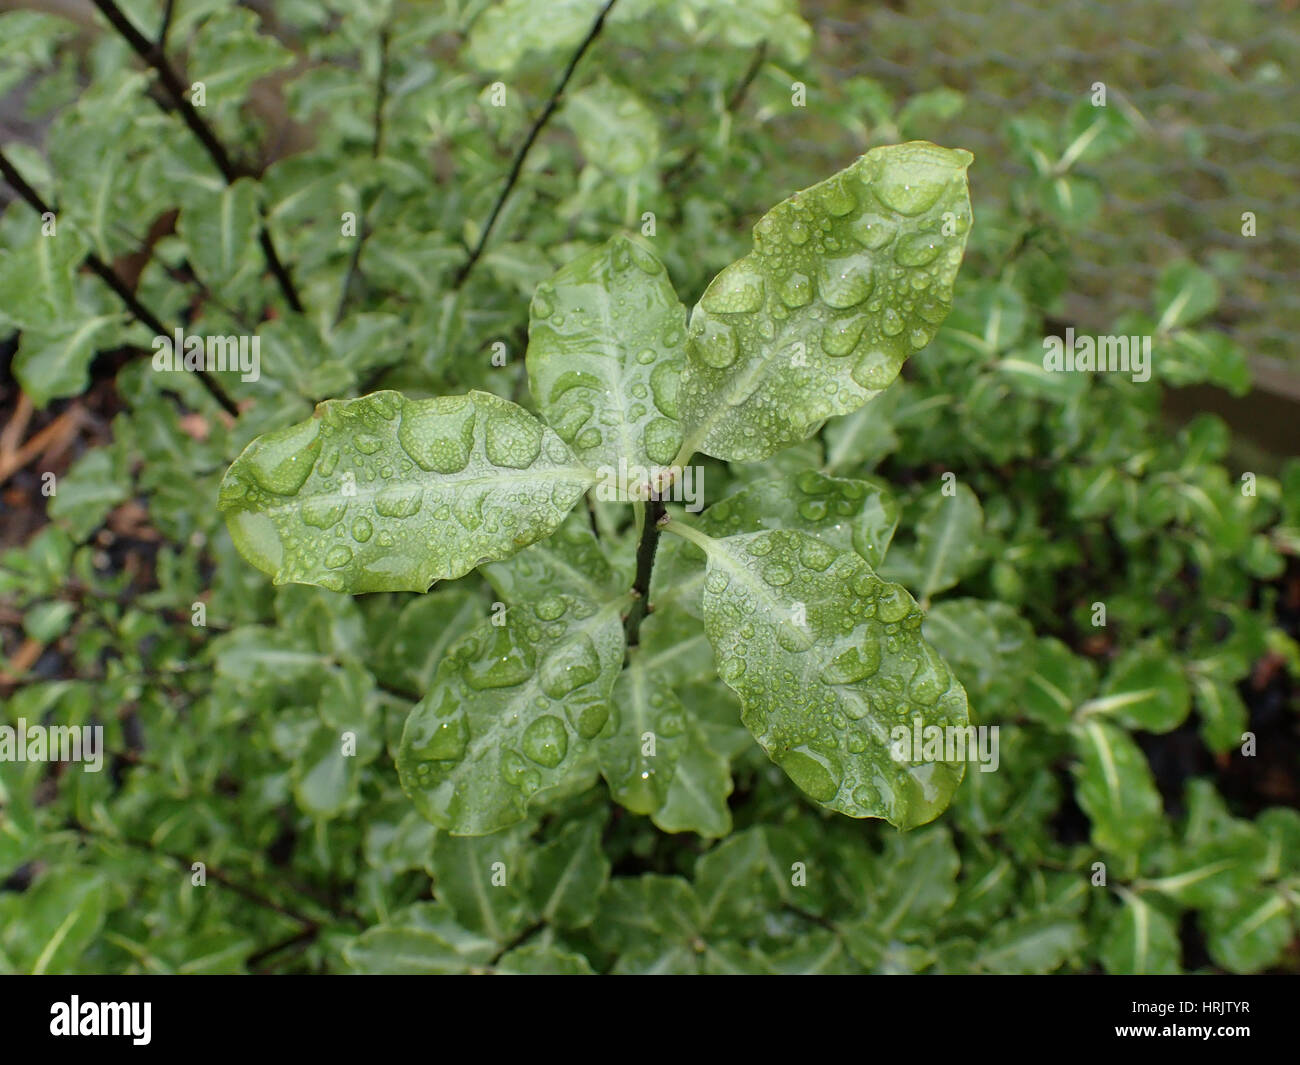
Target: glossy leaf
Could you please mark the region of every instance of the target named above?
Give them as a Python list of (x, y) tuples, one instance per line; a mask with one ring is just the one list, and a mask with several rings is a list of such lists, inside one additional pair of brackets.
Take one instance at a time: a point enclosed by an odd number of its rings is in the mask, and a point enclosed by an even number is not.
[(522, 835), (514, 831), (481, 838), (465, 838), (439, 833), (434, 842), (430, 865), (438, 899), (449, 904), (460, 925), (499, 944), (508, 942), (522, 930), (529, 915), (523, 880)]
[(793, 531), (761, 532), (714, 540), (688, 528), (684, 533), (704, 549), (709, 560), (704, 593), (704, 621), (722, 679), (741, 696), (744, 722), (767, 753), (807, 795), (822, 805), (855, 817), (882, 817), (903, 828), (925, 823), (942, 811), (965, 772), (965, 761), (947, 759), (952, 749), (906, 751), (893, 747), (900, 738), (911, 748), (917, 725), (964, 728), (968, 723), (965, 693), (941, 658), (920, 636), (921, 614), (904, 588), (881, 581), (859, 556), (833, 548), (807, 534)]
[(600, 825), (592, 821), (567, 824), (555, 839), (538, 849), (530, 861), (528, 892), (533, 909), (546, 923), (565, 928), (581, 927), (592, 920), (599, 897), (609, 880), (610, 864), (601, 849)]
[(810, 436), (827, 417), (855, 410), (895, 379), (905, 359), (930, 341), (951, 307), (953, 285), (971, 223), (965, 172), (972, 158), (968, 152), (913, 142), (873, 149), (844, 171), (782, 202), (754, 226), (754, 250), (715, 277), (691, 315), (687, 360), (680, 391), (680, 407), (687, 440), (684, 455), (697, 450), (730, 461), (754, 461)]
[(432, 688), (407, 719), (396, 763), (404, 789), (427, 819), (456, 834), (485, 835), (523, 819), (530, 804), (589, 785), (596, 769), (594, 743), (610, 719), (609, 696), (625, 656), (620, 600), (597, 609), (566, 596), (549, 595), (528, 606), (515, 606), (501, 626), (488, 620), (453, 645), (438, 670)]
[(1075, 731), (1075, 746), (1081, 761), (1075, 768), (1078, 802), (1092, 823), (1092, 840), (1102, 851), (1133, 857), (1154, 833), (1163, 811), (1145, 756), (1128, 734), (1115, 726), (1093, 718), (1085, 721)]
[(487, 963), (498, 949), (493, 939), (468, 930), (457, 923), (449, 907), (443, 902), (420, 902), (370, 928), (344, 947), (343, 957), (356, 972), (380, 975), (403, 975), (464, 973)]
[(647, 666), (661, 640), (655, 636), (658, 618), (653, 615), (642, 624), (642, 643), (619, 677), (614, 690), (616, 729), (599, 742), (601, 769), (615, 801), (635, 813), (650, 815), (660, 829), (668, 832), (693, 831), (710, 838), (727, 834), (732, 824), (726, 800), (733, 787), (727, 759), (715, 753), (699, 723), (685, 709), (672, 687), (674, 674), (667, 666)]
[(1172, 975), (1181, 972), (1179, 961), (1181, 950), (1176, 926), (1167, 915), (1138, 896), (1126, 892), (1122, 905), (1112, 915), (1100, 949), (1101, 960), (1107, 972), (1114, 975)]
[[(879, 565), (888, 549), (898, 523), (899, 507), (883, 482), (873, 478), (836, 478), (805, 469), (795, 476), (759, 480), (718, 501), (702, 513), (696, 522), (701, 531), (714, 538), (768, 530), (787, 529), (805, 532), (841, 551), (854, 551), (874, 567)], [(658, 605), (671, 602), (696, 615), (704, 571), (702, 553), (686, 543), (675, 541), (661, 544), (652, 586), (652, 601)]]
[(663, 266), (653, 254), (627, 237), (618, 236), (570, 263), (537, 290), (531, 305), (527, 362), (530, 387), (543, 416), (588, 466), (601, 468), (612, 482), (618, 475), (621, 461), (626, 463), (625, 478), (634, 477), (633, 468), (671, 465), (682, 442), (677, 416), (678, 381), (684, 356), (685, 314)]
[(647, 168), (659, 152), (659, 130), (655, 115), (635, 93), (612, 83), (606, 82), (587, 87), (567, 96), (561, 118), (573, 131), (583, 155), (590, 163), (607, 172), (622, 176), (634, 175)]
[(1208, 950), (1214, 959), (1232, 972), (1253, 973), (1277, 964), (1295, 934), (1294, 904), (1276, 891), (1256, 890), (1244, 894), (1225, 907), (1208, 910), (1204, 916)]
[(915, 522), (916, 543), (897, 547), (891, 554), (884, 570), (888, 576), (914, 589), (923, 604), (927, 605), (931, 597), (954, 586), (976, 566), (982, 557), (981, 543), (983, 520), (982, 509), (973, 491), (963, 483), (957, 483), (952, 494), (940, 491), (929, 491), (923, 499), (921, 513)]
[(380, 392), (358, 399), (323, 403), (316, 418), (261, 436), (249, 445), (225, 474), (219, 501), (234, 541), (246, 558), (280, 583), (297, 582), (348, 592), (426, 590), (434, 580), (460, 577), (481, 562), (504, 558), (552, 532), (595, 479), (556, 435), (516, 405), (487, 393), (413, 401), (395, 392)]

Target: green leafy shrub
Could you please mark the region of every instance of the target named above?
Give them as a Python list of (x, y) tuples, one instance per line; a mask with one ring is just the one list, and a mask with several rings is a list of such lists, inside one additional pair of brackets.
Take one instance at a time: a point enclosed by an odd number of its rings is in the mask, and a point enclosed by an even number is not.
[[(908, 141), (942, 136), (964, 99), (949, 89), (904, 98), (866, 77), (836, 78), (811, 51), (815, 35), (791, 0), (279, 5), (273, 18), (227, 3), (102, 3), (93, 33), (30, 11), (0, 14), (0, 84), (21, 94), (41, 143), (1, 146), (13, 200), (0, 217), (0, 332), (11, 333), (5, 414), (80, 435), (71, 453), (5, 465), (6, 549), (0, 556), (4, 725), (101, 726), (105, 765), (0, 758), (0, 972), (1142, 972), (1294, 970), (1300, 851), (1296, 788), (1294, 592), (1300, 543), (1300, 465), (1245, 460), (1214, 415), (1170, 427), (1161, 399), (1190, 384), (1249, 391), (1250, 365), (1216, 314), (1230, 268), (1176, 261), (1115, 334), (1151, 337), (1150, 375), (1049, 372), (1043, 341), (1064, 336), (1070, 257), (1106, 201), (1107, 161), (1135, 140), (1133, 115), (1079, 101), (1050, 123), (1009, 115), (1000, 146), (1024, 166), (1017, 182), (965, 191), (966, 153)], [(183, 335), (257, 339), (260, 372), (169, 372), (155, 341)], [(997, 736), (996, 758), (898, 757), (894, 727), (916, 723)]]

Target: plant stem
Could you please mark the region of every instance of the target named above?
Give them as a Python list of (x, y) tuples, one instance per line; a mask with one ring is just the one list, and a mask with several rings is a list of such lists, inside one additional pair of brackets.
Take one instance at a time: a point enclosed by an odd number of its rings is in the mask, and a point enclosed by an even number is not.
[[(94, 253), (88, 253), (83, 261), (121, 300), (131, 315), (159, 336), (171, 336), (172, 332), (147, 308), (139, 300), (109, 265), (100, 260)], [(33, 210), (42, 215), (49, 214), (57, 217), (57, 213), (25, 180), (7, 157), (0, 151), (0, 175)], [(217, 403), (232, 417), (239, 417), (238, 408), (212, 374), (201, 368), (193, 371)]]
[[(257, 176), (234, 163), (212, 128), (200, 115), (185, 93), (185, 88), (176, 72), (167, 61), (161, 46), (150, 41), (134, 26), (113, 0), (92, 0), (95, 5), (118, 33), (147, 65), (155, 71), (184, 122), (201, 144), (228, 184), (232, 185), (242, 176)], [(303, 306), (289, 272), (278, 254), (266, 223), (263, 217), (258, 238), (268, 267), (275, 278), (286, 301), (294, 312), (303, 313)]]
[(580, 60), (602, 30), (606, 17), (617, 0), (608, 0), (595, 19), (587, 35), (575, 51), (543, 110), (533, 124), (523, 144), (516, 155), (504, 186), (492, 209), (475, 246), (456, 276), (453, 287), (459, 289), (481, 257), (506, 200), (520, 177), (526, 159), (535, 141), (559, 105), (562, 96)]
[(650, 609), (649, 594), (654, 561), (663, 525), (667, 520), (666, 508), (661, 500), (650, 500), (647, 505), (644, 526), (642, 530), (637, 552), (636, 572), (631, 592), (636, 596), (625, 620), (625, 629), (628, 647), (637, 646), (639, 639), (639, 626)]

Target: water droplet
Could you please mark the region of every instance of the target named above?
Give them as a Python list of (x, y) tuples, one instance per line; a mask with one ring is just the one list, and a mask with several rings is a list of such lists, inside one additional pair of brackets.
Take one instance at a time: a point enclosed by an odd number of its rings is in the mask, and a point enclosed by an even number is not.
[(725, 368), (733, 363), (737, 356), (737, 344), (735, 336), (730, 328), (720, 323), (703, 319), (698, 326), (692, 326), (693, 334), (691, 340), (695, 354), (708, 366), (718, 369)]
[(797, 786), (816, 801), (825, 803), (833, 799), (840, 787), (842, 772), (836, 760), (829, 755), (807, 746), (776, 754), (777, 762)]
[(292, 426), (264, 435), (248, 446), (237, 462), (246, 465), (255, 482), (266, 491), (281, 495), (293, 495), (300, 489), (307, 479), (320, 452), (320, 421), (313, 419), (300, 425)]
[(784, 619), (777, 624), (777, 642), (787, 652), (797, 654), (806, 652), (813, 644), (813, 638), (806, 626), (797, 625), (792, 620)]
[(763, 304), (764, 284), (762, 276), (754, 270), (746, 258), (733, 263), (716, 276), (706, 290), (701, 300), (702, 307), (708, 312), (718, 314), (733, 314), (754, 312)]
[(851, 231), (856, 240), (869, 250), (880, 250), (894, 238), (894, 227), (889, 221), (878, 215), (867, 213), (855, 219), (851, 224)]
[(324, 530), (331, 528), (340, 520), (346, 510), (347, 504), (334, 496), (315, 496), (302, 500), (300, 514), (305, 524)]
[(402, 518), (409, 517), (418, 512), (422, 504), (422, 490), (418, 485), (398, 483), (387, 486), (376, 495), (374, 505), (376, 512), (385, 517)]
[(421, 715), (424, 719), (417, 726), (413, 721), (414, 734), (410, 740), (411, 755), (423, 761), (457, 761), (464, 755), (470, 735), (467, 722), (463, 714), (450, 719), (428, 720), (427, 715)]
[(786, 235), (791, 242), (797, 245), (802, 245), (806, 243), (809, 238), (810, 234), (809, 228), (805, 222), (799, 218), (795, 218), (790, 222), (786, 228)]
[(882, 317), (881, 327), (884, 334), (891, 337), (899, 335), (904, 327), (903, 319), (893, 307), (886, 308)]
[(909, 595), (902, 586), (895, 584), (882, 584), (880, 591), (877, 596), (877, 615), (880, 620), (887, 624), (900, 621), (913, 610), (914, 604)]
[(475, 406), (470, 396), (454, 396), (410, 401), (405, 405), (398, 431), (398, 442), (411, 458), (424, 469), (447, 474), (458, 472), (468, 464), (474, 440)]
[(811, 281), (808, 276), (798, 271), (792, 271), (782, 284), (779, 293), (782, 302), (792, 309), (796, 309), (804, 306), (811, 302), (813, 294)]
[(325, 565), (332, 569), (337, 569), (346, 565), (352, 558), (352, 550), (346, 546), (340, 544), (332, 547), (325, 555), (323, 560)]
[(847, 309), (862, 303), (872, 293), (873, 281), (870, 265), (866, 257), (847, 257), (824, 260), (820, 267), (818, 285), (821, 298), (829, 306), (839, 309)]
[(543, 433), (542, 426), (524, 411), (505, 408), (490, 414), (487, 420), (485, 434), (485, 451), (489, 461), (499, 467), (522, 469), (529, 467), (540, 453)]
[(354, 520), (351, 530), (351, 534), (354, 540), (360, 543), (364, 543), (369, 540), (373, 532), (373, 525), (366, 517), (362, 516)]
[(656, 406), (665, 416), (676, 419), (678, 412), (677, 398), (682, 364), (679, 359), (657, 365), (651, 373), (650, 384)]
[(516, 642), (508, 626), (494, 629), (493, 635), (489, 637), (490, 645), (480, 657), (473, 658), (464, 663), (464, 675), (466, 683), (474, 690), (486, 690), (514, 686), (520, 684), (532, 674), (534, 657), (530, 648)]
[(881, 659), (879, 641), (867, 635), (860, 645), (851, 647), (836, 656), (822, 670), (822, 680), (829, 684), (840, 685), (856, 683), (875, 674), (879, 667)]
[(905, 236), (899, 240), (894, 249), (894, 258), (899, 265), (910, 267), (919, 267), (929, 264), (938, 256), (943, 246), (941, 238), (934, 234), (914, 234)]
[(819, 540), (809, 540), (802, 543), (800, 547), (800, 560), (803, 565), (818, 572), (824, 572), (834, 560), (835, 552), (833, 548)]
[(820, 337), (822, 350), (830, 357), (842, 357), (851, 353), (856, 346), (863, 332), (867, 319), (861, 316), (831, 321), (824, 326)]
[(561, 595), (546, 595), (537, 602), (534, 609), (538, 617), (545, 621), (556, 621), (567, 611), (567, 602)]
[(672, 462), (682, 444), (683, 439), (681, 429), (677, 422), (664, 418), (656, 418), (647, 425), (643, 432), (643, 445), (646, 455), (654, 462), (661, 465), (666, 465)]
[(560, 699), (582, 686), (593, 682), (600, 673), (600, 660), (593, 641), (585, 634), (581, 634), (574, 639), (557, 647), (545, 660), (541, 667), (539, 681), (542, 690), (553, 699)]
[(370, 455), (376, 453), (382, 445), (382, 441), (375, 435), (366, 433), (359, 433), (354, 436), (353, 441), (357, 449), (364, 454)]
[(552, 715), (542, 715), (526, 727), (522, 739), (522, 750), (527, 757), (538, 764), (548, 768), (554, 768), (562, 762), (567, 751), (568, 737), (564, 724), (559, 718)]
[(636, 361), (642, 365), (648, 365), (656, 361), (657, 354), (653, 348), (644, 348), (636, 355)]

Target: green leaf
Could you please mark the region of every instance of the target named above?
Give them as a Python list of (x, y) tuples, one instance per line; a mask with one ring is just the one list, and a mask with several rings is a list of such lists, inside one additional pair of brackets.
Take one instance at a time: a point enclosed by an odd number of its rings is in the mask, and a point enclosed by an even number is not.
[(32, 975), (84, 972), (83, 953), (96, 938), (104, 921), (107, 905), (108, 886), (100, 873), (84, 868), (65, 867), (48, 872), (23, 894), (22, 920), (0, 931), (0, 942), (21, 968)]
[(1157, 332), (1163, 333), (1193, 324), (1214, 310), (1218, 302), (1218, 287), (1212, 275), (1190, 263), (1177, 263), (1168, 267), (1162, 274), (1157, 285), (1156, 296)]
[(754, 483), (715, 503), (702, 514), (699, 523), (702, 530), (714, 538), (758, 531), (785, 529), (805, 532), (841, 551), (854, 551), (873, 567), (881, 565), (899, 520), (899, 508), (884, 481), (872, 478), (844, 479), (806, 470), (791, 478), (778, 478)]
[(659, 150), (659, 129), (655, 115), (637, 95), (608, 81), (603, 81), (566, 96), (561, 118), (576, 135), (581, 153), (591, 164), (614, 175), (631, 176), (645, 169), (657, 157)]
[(517, 67), (524, 56), (531, 51), (546, 53), (569, 49), (578, 45), (586, 35), (603, 5), (603, 0), (556, 0), (541, 6), (530, 0), (503, 0), (483, 12), (474, 22), (466, 50), (467, 61), (482, 70), (499, 73), (509, 73)]
[(381, 975), (435, 974), (465, 973), (488, 962), (496, 952), (496, 943), (490, 938), (468, 930), (457, 923), (449, 906), (442, 902), (418, 902), (369, 929), (344, 947), (343, 956), (348, 965), (359, 973)]
[(65, 320), (70, 317), (74, 319), (72, 323), (46, 329), (32, 329), (23, 331), (13, 365), (15, 377), (36, 406), (44, 407), (53, 399), (79, 394), (87, 388), (90, 365), (97, 351), (116, 342), (116, 327), (122, 319), (117, 313), (90, 317), (77, 321), (75, 305), (69, 304), (64, 310)]
[(666, 832), (693, 831), (710, 838), (725, 835), (732, 827), (726, 800), (733, 788), (727, 759), (714, 752), (698, 722), (688, 713), (671, 687), (676, 672), (672, 665), (647, 667), (664, 645), (660, 633), (662, 615), (651, 615), (641, 625), (641, 644), (616, 682), (613, 698), (616, 723), (615, 732), (599, 741), (601, 769), (615, 801), (633, 812), (650, 815), (657, 827)]
[(615, 598), (631, 584), (631, 573), (624, 576), (616, 572), (606, 551), (606, 541), (598, 540), (591, 527), (590, 514), (586, 507), (578, 506), (566, 517), (555, 533), (507, 560), (482, 566), (482, 572), (496, 592), (506, 604), (527, 604), (552, 594), (565, 594), (591, 604), (604, 604)]
[(208, 198), (191, 197), (180, 214), (177, 230), (186, 243), (187, 251), (201, 278), (211, 286), (221, 286), (233, 280), (241, 271), (253, 268), (258, 261), (259, 187), (252, 178), (241, 178)]
[(1130, 892), (1124, 892), (1124, 905), (1114, 911), (1099, 949), (1100, 959), (1107, 972), (1113, 975), (1173, 975), (1181, 972), (1181, 949), (1175, 924), (1167, 915)]
[(581, 954), (564, 950), (557, 946), (530, 942), (503, 955), (495, 967), (496, 973), (504, 975), (594, 975), (594, 971), (586, 958)]
[(507, 943), (523, 929), (528, 919), (527, 904), (523, 881), (523, 838), (518, 830), (477, 838), (458, 837), (439, 833), (434, 842), (430, 865), (438, 899), (449, 904), (459, 924), (498, 943)]
[(56, 493), (49, 506), (49, 515), (65, 525), (78, 542), (84, 541), (100, 526), (111, 510), (130, 496), (131, 480), (127, 463), (111, 448), (97, 448), (82, 455), (58, 482)]
[(609, 879), (610, 863), (601, 850), (601, 824), (593, 820), (567, 824), (555, 839), (541, 847), (532, 855), (529, 867), (528, 893), (533, 910), (546, 922), (564, 928), (575, 928), (588, 924), (594, 918), (597, 902)]
[(697, 948), (703, 920), (699, 902), (689, 883), (679, 877), (645, 874), (638, 877), (616, 877), (603, 895), (593, 931), (602, 948), (620, 955), (613, 971), (623, 973), (693, 973), (699, 970)]
[(1171, 656), (1167, 649), (1156, 643), (1127, 651), (1113, 665), (1097, 698), (1089, 701), (1083, 708), (1084, 714), (1105, 713), (1129, 727), (1156, 733), (1170, 732), (1185, 720), (1190, 710), (1190, 695), (1187, 681), (1180, 663)]
[(588, 785), (595, 774), (595, 742), (610, 718), (609, 696), (624, 659), (624, 637), (620, 614), (626, 600), (613, 601), (598, 609), (569, 597), (551, 594), (530, 605), (512, 608), (501, 626), (488, 621), (454, 643), (437, 672), (432, 688), (407, 719), (396, 762), (402, 785), (424, 817), (455, 834), (484, 835), (524, 819), (528, 806)]
[(1163, 807), (1144, 754), (1128, 734), (1113, 725), (1089, 718), (1076, 728), (1074, 735), (1076, 753), (1081, 760), (1075, 767), (1076, 799), (1092, 823), (1092, 842), (1102, 850), (1124, 856), (1135, 856), (1154, 834), (1163, 817)]
[[(767, 530), (787, 529), (806, 532), (840, 551), (855, 551), (872, 566), (879, 566), (892, 540), (899, 516), (899, 507), (884, 482), (873, 478), (849, 479), (832, 477), (806, 469), (794, 476), (755, 481), (712, 505), (699, 516), (698, 528), (713, 538)], [(698, 614), (698, 597), (704, 574), (702, 554), (686, 543), (673, 541), (661, 544), (653, 575), (652, 600), (658, 607), (670, 602), (689, 613)]]
[(1216, 753), (1224, 753), (1237, 748), (1247, 727), (1249, 716), (1247, 707), (1233, 684), (1212, 678), (1195, 672), (1192, 677), (1196, 707), (1201, 720), (1200, 735), (1209, 749)]
[(1025, 681), (1021, 665), (1035, 643), (1032, 627), (1009, 606), (1001, 602), (970, 599), (955, 599), (939, 603), (928, 612), (922, 627), (923, 634), (951, 666), (983, 720), (1018, 714), (1021, 710), (1019, 695)]
[(40, 216), (24, 215), (14, 234), (5, 234), (13, 243), (0, 253), (0, 314), (20, 329), (29, 329), (56, 336), (66, 332), (69, 319), (76, 316), (75, 274), (87, 250), (84, 240), (76, 230), (62, 225), (52, 234), (43, 234)]
[(626, 461), (630, 480), (633, 468), (671, 465), (682, 442), (677, 416), (677, 393), (685, 339), (685, 312), (658, 258), (625, 236), (618, 236), (570, 263), (536, 291), (530, 310), (529, 342), (526, 358), (530, 387), (542, 415), (589, 466), (600, 466), (611, 482), (619, 473), (620, 460)]
[(744, 723), (772, 759), (817, 803), (854, 817), (883, 817), (899, 827), (913, 827), (933, 819), (945, 808), (965, 772), (965, 761), (947, 759), (946, 744), (910, 751), (915, 726), (967, 727), (966, 695), (941, 658), (920, 636), (921, 613), (903, 587), (884, 583), (857, 554), (839, 551), (807, 534), (795, 531), (762, 532), (720, 539), (669, 524), (705, 550), (709, 562), (704, 588), (704, 623), (722, 679), (741, 696)]
[(902, 582), (915, 590), (923, 606), (927, 606), (931, 597), (954, 586), (978, 564), (983, 555), (981, 545), (983, 514), (977, 497), (967, 485), (957, 482), (953, 494), (929, 491), (924, 497), (921, 514), (916, 523), (916, 541), (914, 545), (896, 548), (890, 555), (883, 571), (892, 579)]
[(1095, 668), (1090, 661), (1075, 654), (1061, 641), (1049, 637), (1037, 640), (1032, 669), (1020, 693), (1020, 707), (1024, 715), (1056, 732), (1064, 730), (1071, 720), (1075, 710), (1095, 687)]
[(291, 774), (295, 798), (300, 809), (314, 818), (325, 819), (337, 816), (355, 799), (358, 789), (358, 756), (343, 754), (343, 742), (340, 730), (323, 725), (316, 729), (308, 743), (295, 762)]
[(1085, 941), (1084, 930), (1078, 921), (1050, 912), (1037, 912), (997, 923), (984, 941), (977, 962), (978, 970), (999, 974), (1047, 974), (1060, 967), (1071, 955), (1082, 947)]
[(359, 399), (321, 403), (317, 417), (254, 439), (227, 472), (221, 486), (220, 506), (240, 554), (280, 583), (316, 584), (336, 592), (425, 591), (434, 580), (460, 577), (481, 562), (502, 559), (551, 533), (595, 479), (557, 436), (521, 408), (486, 392), (416, 401), (386, 390)]
[(1212, 958), (1226, 969), (1238, 973), (1254, 973), (1278, 963), (1295, 933), (1291, 903), (1276, 891), (1261, 889), (1246, 893), (1228, 906), (1210, 909), (1204, 912), (1201, 919), (1207, 934), (1207, 947)]
[(855, 410), (894, 380), (907, 357), (927, 344), (947, 314), (971, 219), (965, 174), (972, 157), (966, 152), (913, 141), (903, 145), (873, 149), (847, 169), (777, 205), (754, 228), (754, 250), (715, 277), (691, 316), (686, 365), (680, 387), (680, 408), (687, 439), (683, 454), (699, 451), (730, 461), (758, 460), (809, 436), (830, 416)]

